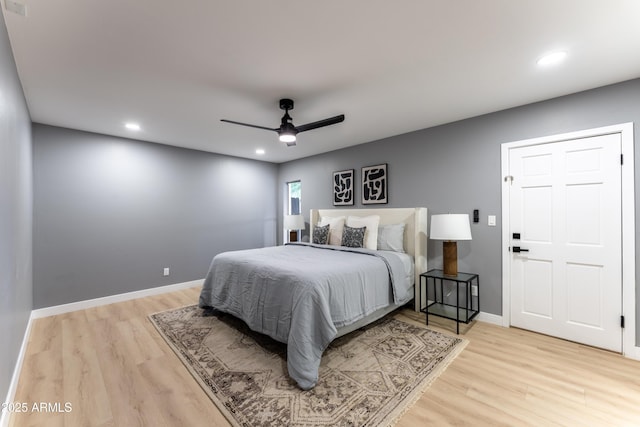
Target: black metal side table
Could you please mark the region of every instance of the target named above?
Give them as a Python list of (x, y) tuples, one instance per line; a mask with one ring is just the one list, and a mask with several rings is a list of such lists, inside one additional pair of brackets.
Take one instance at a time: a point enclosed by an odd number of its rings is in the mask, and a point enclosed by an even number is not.
[[(445, 275), (443, 271), (434, 269), (420, 275), (419, 302), (420, 306), (420, 311), (426, 313), (426, 322), (427, 326), (430, 314), (456, 321), (456, 333), (459, 334), (459, 326), (460, 322), (467, 324), (477, 316), (479, 312), (479, 278), (477, 274), (464, 273), (460, 272), (455, 276)], [(455, 306), (453, 303), (445, 301), (444, 284), (447, 281), (455, 283), (456, 301)], [(425, 285), (426, 306), (422, 307), (422, 292), (423, 282)], [(433, 299), (430, 301), (429, 284), (432, 283), (433, 295)], [(460, 287), (464, 288), (463, 291), (464, 300), (461, 301)]]

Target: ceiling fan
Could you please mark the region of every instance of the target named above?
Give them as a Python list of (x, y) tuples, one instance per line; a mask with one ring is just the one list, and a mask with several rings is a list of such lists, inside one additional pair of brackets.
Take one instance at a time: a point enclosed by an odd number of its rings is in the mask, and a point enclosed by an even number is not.
[(286, 143), (287, 146), (296, 146), (296, 136), (298, 133), (343, 122), (345, 118), (344, 114), (298, 126), (293, 126), (292, 119), (289, 114), (289, 110), (294, 109), (294, 101), (290, 99), (284, 98), (279, 101), (280, 109), (285, 110), (285, 114), (282, 118), (280, 127), (272, 128), (256, 125), (223, 119), (220, 120), (224, 122), (277, 132), (279, 136), (279, 140)]

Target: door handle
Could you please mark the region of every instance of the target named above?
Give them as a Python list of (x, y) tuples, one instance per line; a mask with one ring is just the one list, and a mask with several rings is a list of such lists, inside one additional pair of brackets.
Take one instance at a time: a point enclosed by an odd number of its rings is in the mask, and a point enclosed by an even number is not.
[(524, 252), (529, 252), (529, 250), (528, 249), (524, 249), (518, 246), (515, 246), (512, 248), (513, 252), (517, 253)]

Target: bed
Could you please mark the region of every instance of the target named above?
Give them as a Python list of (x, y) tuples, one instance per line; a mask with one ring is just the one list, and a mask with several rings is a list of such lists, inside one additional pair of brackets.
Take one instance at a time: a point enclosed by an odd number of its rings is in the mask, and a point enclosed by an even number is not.
[(414, 284), (419, 283), (419, 275), (427, 270), (426, 237), (427, 208), (383, 208), (379, 209), (311, 209), (310, 214), (311, 236), (318, 223), (344, 217), (353, 221), (378, 215), (380, 230), (402, 224), (402, 250), (374, 250), (370, 248), (347, 248), (331, 244), (296, 243), (279, 246), (221, 253), (215, 256), (205, 279), (199, 302), (200, 307), (210, 307), (242, 319), (251, 329), (287, 344), (287, 366), (290, 377), (304, 390), (313, 388), (318, 380), (318, 370), (322, 354), (331, 341), (378, 319), (414, 299), (416, 294)]

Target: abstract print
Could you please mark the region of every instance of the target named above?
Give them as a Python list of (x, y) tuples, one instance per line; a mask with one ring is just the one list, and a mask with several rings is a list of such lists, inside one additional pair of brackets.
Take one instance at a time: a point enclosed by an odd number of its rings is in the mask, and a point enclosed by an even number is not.
[(382, 165), (371, 166), (362, 168), (362, 204), (382, 204), (387, 203), (387, 164), (380, 164)]
[(333, 206), (348, 205), (354, 205), (354, 169), (349, 170), (339, 171), (333, 173), (333, 190), (334, 194), (333, 201)]

